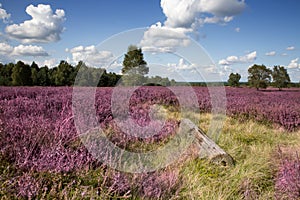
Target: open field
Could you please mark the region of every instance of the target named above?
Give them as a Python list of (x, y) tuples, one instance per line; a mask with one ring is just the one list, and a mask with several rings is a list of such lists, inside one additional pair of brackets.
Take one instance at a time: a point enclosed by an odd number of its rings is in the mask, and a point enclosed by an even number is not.
[[(275, 198), (282, 199), (297, 199), (299, 195), (299, 162), (295, 156), (300, 147), (300, 92), (294, 89), (290, 89), (282, 91), (258, 91), (246, 88), (226, 88), (227, 110), (227, 116), (218, 144), (236, 160), (236, 165), (232, 167), (226, 167), (216, 166), (192, 156), (155, 172), (139, 174), (132, 174), (116, 171), (102, 164), (90, 154), (82, 143), (76, 131), (72, 109), (72, 88), (68, 87), (55, 88), (31, 87), (0, 87), (0, 147), (1, 159), (0, 195), (2, 199), (21, 198), (32, 198), (45, 199), (56, 198), (79, 199), (83, 198), (106, 199), (269, 199)], [(157, 148), (172, 137), (177, 127), (176, 114), (164, 124), (164, 128), (150, 138), (139, 140), (135, 137), (126, 135), (114, 126), (111, 105), (112, 88), (98, 88), (96, 94), (96, 112), (98, 123), (108, 131), (106, 136), (117, 145), (125, 149), (134, 150), (141, 148), (145, 151)], [(177, 113), (180, 106), (177, 98), (171, 91), (161, 87), (144, 87), (136, 91), (130, 99), (130, 117), (138, 124), (142, 126), (149, 124), (151, 105), (158, 104), (162, 105), (171, 113)], [(208, 132), (211, 117), (210, 113), (212, 108), (208, 91), (205, 87), (195, 87), (194, 91), (197, 96), (201, 113), (198, 121), (201, 128)], [(181, 86), (182, 94), (186, 89)]]

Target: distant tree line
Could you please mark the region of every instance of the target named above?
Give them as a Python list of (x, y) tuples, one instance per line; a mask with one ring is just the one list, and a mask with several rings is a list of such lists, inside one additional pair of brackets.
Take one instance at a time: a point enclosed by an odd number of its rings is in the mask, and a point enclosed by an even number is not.
[[(84, 62), (80, 61), (77, 65), (73, 66), (66, 61), (61, 61), (58, 66), (51, 68), (46, 66), (40, 67), (34, 62), (30, 65), (26, 64), (21, 61), (16, 62), (18, 63), (12, 63), (4, 64), (0, 63), (0, 86), (71, 86), (73, 85), (82, 86), (112, 87), (117, 85), (121, 78), (123, 78), (122, 82), (130, 80), (135, 82), (134, 83), (138, 85), (142, 85), (157, 86), (157, 85), (168, 86), (174, 85), (177, 83), (173, 80), (170, 81), (168, 78), (163, 78), (159, 76), (149, 77), (140, 76), (139, 74), (135, 75), (139, 79), (135, 80), (132, 74), (129, 77), (125, 78), (127, 74), (125, 73), (122, 75), (110, 72), (108, 73), (105, 69), (101, 68), (88, 67)], [(74, 82), (76, 77), (76, 83)]]
[(121, 77), (122, 76), (114, 73), (107, 73), (105, 69), (88, 67), (81, 60), (77, 65), (73, 66), (66, 61), (61, 61), (58, 66), (52, 68), (48, 68), (47, 66), (40, 67), (34, 62), (30, 65), (26, 64), (21, 61), (17, 61), (19, 62), (15, 63), (4, 64), (0, 63), (0, 85), (3, 86), (69, 86), (73, 85), (78, 72), (80, 68), (84, 68), (80, 74), (81, 77), (78, 79), (78, 83), (75, 85), (90, 86), (115, 86)]
[[(282, 88), (293, 87), (300, 87), (300, 82), (299, 84), (295, 83), (291, 83), (291, 81), (288, 73), (286, 69), (282, 66), (274, 66), (272, 70), (268, 68), (264, 65), (259, 65), (255, 64), (249, 68), (248, 71), (249, 76), (248, 77), (248, 81), (247, 85), (248, 85), (257, 89), (258, 90), (261, 88), (267, 88), (268, 86), (272, 86), (278, 88), (282, 91)], [(237, 73), (231, 73), (229, 76), (228, 82), (227, 83), (229, 86), (238, 87), (240, 86), (240, 83), (241, 75)]]

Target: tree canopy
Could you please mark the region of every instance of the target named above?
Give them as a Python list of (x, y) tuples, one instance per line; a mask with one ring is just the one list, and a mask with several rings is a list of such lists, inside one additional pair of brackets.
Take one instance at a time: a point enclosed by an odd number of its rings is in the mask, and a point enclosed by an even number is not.
[(130, 86), (135, 85), (140, 85), (146, 82), (146, 78), (143, 76), (149, 73), (149, 68), (147, 67), (147, 63), (144, 59), (144, 56), (142, 52), (141, 48), (136, 48), (138, 47), (132, 45), (128, 47), (128, 51), (125, 55), (123, 62), (122, 74), (124, 75), (123, 78), (123, 84)]
[(12, 70), (11, 79), (12, 77), (12, 85), (17, 86), (28, 86), (32, 85), (31, 73), (31, 69), (29, 65), (25, 64), (21, 61), (18, 61), (14, 66)]
[(273, 68), (272, 75), (273, 83), (275, 87), (279, 88), (280, 91), (282, 88), (286, 88), (291, 81), (290, 80), (289, 74), (288, 74), (286, 69), (282, 66), (274, 66)]
[(145, 75), (149, 73), (149, 68), (147, 67), (147, 63), (144, 59), (144, 56), (142, 52), (141, 48), (136, 48), (138, 47), (132, 45), (128, 47), (128, 50), (124, 57), (123, 64), (122, 73), (125, 74), (134, 74)]
[(235, 73), (231, 73), (229, 77), (228, 82), (229, 86), (238, 87), (240, 86), (240, 82), (239, 82), (241, 78), (241, 75), (237, 73), (233, 74)]
[(79, 84), (81, 86), (115, 86), (121, 77), (120, 75), (113, 73), (107, 73), (105, 69), (88, 67), (81, 61), (75, 66), (73, 66), (66, 61), (61, 61), (59, 65), (49, 69), (47, 65), (40, 68), (34, 61), (31, 65), (26, 64), (22, 61), (18, 61), (15, 65), (14, 63), (4, 64), (0, 63), (0, 86), (69, 86), (73, 85), (78, 71), (80, 67), (85, 67), (84, 73), (84, 77)]
[(260, 88), (267, 88), (269, 84), (270, 84), (272, 71), (269, 69), (264, 65), (258, 65), (256, 64), (254, 65), (248, 69), (248, 74), (249, 74), (248, 78), (248, 82), (250, 86), (255, 87), (258, 91), (259, 89)]

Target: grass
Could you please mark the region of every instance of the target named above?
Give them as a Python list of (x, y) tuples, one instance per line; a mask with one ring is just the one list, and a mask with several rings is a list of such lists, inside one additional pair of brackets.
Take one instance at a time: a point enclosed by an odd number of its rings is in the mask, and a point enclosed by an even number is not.
[[(212, 199), (216, 200), (253, 199), (274, 199), (275, 188), (274, 185), (274, 177), (280, 161), (280, 156), (278, 155), (279, 147), (286, 150), (284, 153), (288, 154), (293, 153), (300, 149), (300, 131), (291, 133), (276, 129), (264, 125), (251, 120), (242, 122), (232, 118), (227, 118), (224, 125), (222, 133), (219, 138), (218, 144), (235, 159), (236, 165), (232, 167), (224, 167), (211, 164), (204, 160), (198, 159), (189, 159), (182, 163), (177, 165), (173, 165), (152, 174), (141, 175), (120, 173), (110, 169), (105, 168), (87, 169), (70, 173), (59, 173), (28, 171), (24, 171), (17, 169), (11, 163), (0, 157), (0, 195), (1, 199), (36, 198), (41, 199), (128, 199), (134, 200), (159, 199), (193, 199), (202, 200)], [(201, 114), (199, 126), (207, 132), (211, 115), (207, 114)], [(165, 176), (169, 176), (172, 172), (178, 172), (178, 176), (176, 180), (164, 182)], [(160, 188), (161, 197), (151, 196), (151, 192)], [(20, 184), (29, 184), (26, 191), (20, 190)], [(147, 188), (147, 182), (152, 183), (154, 181), (153, 188)], [(115, 192), (121, 187), (126, 185), (121, 192)], [(158, 181), (150, 179), (153, 175)]]
[[(273, 199), (274, 195), (274, 177), (276, 170), (274, 167), (278, 164), (279, 160), (274, 158), (279, 146), (289, 146), (296, 151), (296, 147), (299, 143), (300, 135), (299, 131), (294, 133), (289, 133), (276, 130), (253, 121), (249, 121), (241, 123), (236, 120), (228, 117), (224, 126), (223, 132), (220, 136), (219, 145), (231, 155), (236, 160), (236, 165), (231, 168), (221, 168), (210, 164), (202, 160), (197, 160), (191, 161), (185, 165), (181, 174), (184, 178), (186, 183), (180, 194), (188, 199)], [(211, 116), (205, 115), (199, 124), (205, 123)], [(207, 128), (207, 123), (206, 126), (201, 126)]]

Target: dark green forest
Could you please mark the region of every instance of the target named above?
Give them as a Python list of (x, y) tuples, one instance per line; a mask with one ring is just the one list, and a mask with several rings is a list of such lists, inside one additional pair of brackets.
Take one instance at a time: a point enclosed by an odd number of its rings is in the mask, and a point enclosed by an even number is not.
[(46, 66), (40, 67), (34, 62), (30, 65), (26, 64), (21, 61), (16, 62), (18, 63), (14, 63), (4, 64), (0, 63), (0, 85), (3, 86), (69, 86), (73, 85), (78, 72), (80, 68), (84, 68), (80, 74), (84, 76), (81, 80), (80, 78), (76, 85), (87, 86), (93, 86), (106, 87), (115, 86), (121, 77), (122, 76), (115, 73), (108, 73), (105, 69), (88, 67), (84, 63), (80, 61), (77, 65), (74, 66), (65, 61), (61, 61), (58, 66), (51, 68)]

